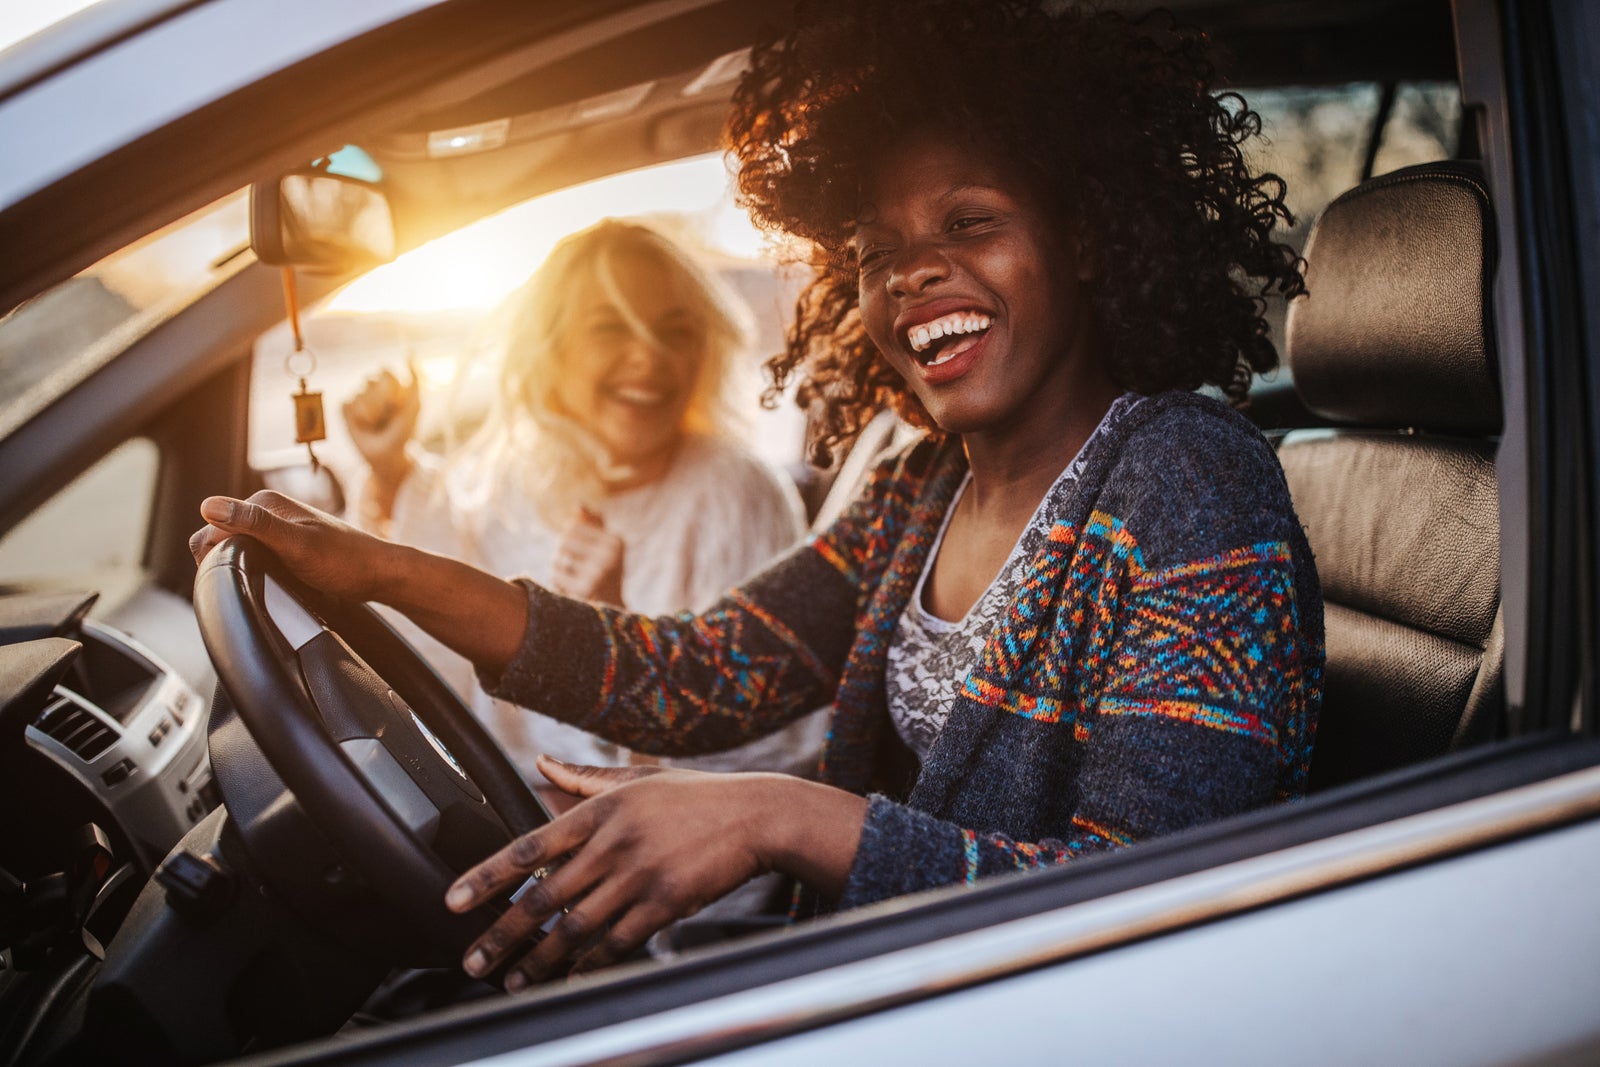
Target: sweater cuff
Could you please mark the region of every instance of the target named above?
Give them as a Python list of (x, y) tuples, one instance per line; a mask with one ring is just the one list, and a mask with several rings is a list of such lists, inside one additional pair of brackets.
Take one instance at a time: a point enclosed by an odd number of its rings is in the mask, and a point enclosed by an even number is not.
[(593, 683), (603, 672), (607, 642), (590, 605), (556, 595), (528, 578), (513, 579), (527, 596), (527, 613), (522, 640), (515, 654), (498, 675), (479, 669), (478, 682), (487, 694), (571, 723), (577, 723), (592, 714), (599, 695)]
[(837, 908), (843, 910), (929, 888), (975, 879), (977, 869), (975, 839), (957, 826), (875, 794), (870, 796), (867, 816), (861, 832), (860, 843)]

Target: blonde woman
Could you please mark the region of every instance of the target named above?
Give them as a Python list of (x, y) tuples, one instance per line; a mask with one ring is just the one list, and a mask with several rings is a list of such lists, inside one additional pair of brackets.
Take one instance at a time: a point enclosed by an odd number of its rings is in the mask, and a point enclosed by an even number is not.
[[(358, 526), (504, 575), (524, 575), (563, 593), (652, 615), (702, 609), (801, 539), (804, 517), (794, 486), (731, 440), (726, 392), (733, 361), (746, 341), (748, 313), (726, 287), (660, 232), (636, 223), (608, 219), (564, 239), (532, 277), (507, 300), (503, 313), (504, 359), (496, 408), (482, 431), (449, 457), (433, 458), (411, 443), (419, 408), (418, 386), (386, 372), (343, 407), (345, 420), (370, 470), (352, 494)], [(408, 623), (401, 623), (408, 637), (461, 693), (532, 782), (544, 783), (534, 764), (540, 753), (581, 764), (620, 765), (630, 762), (628, 751), (554, 719), (489, 698), (466, 661)], [(824, 726), (815, 714), (780, 733), (729, 752), (670, 762), (704, 769), (814, 771)]]

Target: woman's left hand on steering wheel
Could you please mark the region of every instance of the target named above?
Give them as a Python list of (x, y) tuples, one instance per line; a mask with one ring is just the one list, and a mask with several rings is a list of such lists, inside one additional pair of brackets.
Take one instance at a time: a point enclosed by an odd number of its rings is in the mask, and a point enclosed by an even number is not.
[(394, 546), (336, 518), (268, 489), (254, 493), (248, 501), (222, 496), (207, 497), (200, 508), (208, 524), (192, 534), (189, 544), (197, 566), (214, 547), (234, 534), (249, 534), (273, 551), (294, 576), (321, 591), (355, 601), (375, 600), (385, 584), (384, 569)]
[[(507, 971), (506, 987), (513, 991), (553, 972), (578, 951), (575, 971), (591, 970), (625, 957), (663, 927), (689, 915), (759, 874), (775, 869), (820, 881), (825, 891), (843, 885), (865, 815), (865, 799), (778, 773), (717, 774), (656, 767), (601, 768), (571, 766), (543, 756), (539, 768), (560, 789), (588, 799), (546, 826), (525, 835), (464, 874), (451, 888), (445, 903), (458, 913), (518, 886), (535, 871), (571, 854), (564, 864), (533, 885), (467, 951), (463, 967), (477, 977), (502, 966), (552, 916), (567, 908), (546, 937)], [(826, 857), (825, 870), (813, 870), (817, 857)]]

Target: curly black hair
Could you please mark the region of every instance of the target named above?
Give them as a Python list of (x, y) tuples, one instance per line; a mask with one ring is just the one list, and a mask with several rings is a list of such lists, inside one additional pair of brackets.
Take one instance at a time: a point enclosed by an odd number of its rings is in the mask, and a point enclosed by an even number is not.
[(754, 48), (751, 69), (736, 90), (725, 139), (738, 168), (739, 199), (758, 226), (801, 238), (816, 273), (800, 296), (784, 350), (770, 359), (769, 405), (799, 372), (798, 403), (814, 413), (811, 459), (822, 465), (885, 404), (918, 425), (932, 426), (927, 413), (865, 335), (857, 305), (857, 269), (849, 248), (865, 171), (884, 147), (936, 125), (1019, 166), (1055, 225), (1076, 227), (1098, 266), (1090, 297), (1113, 381), (1140, 393), (1213, 385), (1240, 402), (1253, 375), (1278, 365), (1264, 316), (1268, 291), (1292, 297), (1305, 291), (1300, 261), (1291, 247), (1272, 239), (1275, 226), (1293, 224), (1279, 176), (1251, 173), (1241, 147), (1260, 131), (1260, 119), (1236, 93), (1217, 93), (1205, 35), (1162, 14), (1138, 20), (1033, 0), (801, 0), (793, 29)]

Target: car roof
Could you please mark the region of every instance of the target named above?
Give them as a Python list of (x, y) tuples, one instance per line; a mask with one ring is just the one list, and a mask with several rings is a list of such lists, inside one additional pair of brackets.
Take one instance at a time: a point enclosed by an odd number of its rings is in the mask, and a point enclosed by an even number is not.
[[(791, 0), (597, 0), (581, 7), (543, 0), (240, 0), (104, 0), (104, 11), (89, 10), (0, 55), (0, 141), (14, 147), (0, 159), (0, 243), (16, 253), (0, 264), (0, 312), (181, 215), (239, 188), (358, 140), (387, 170), (402, 250), (542, 191), (715, 148), (741, 49), (787, 15)], [(1442, 0), (1224, 3), (1178, 2), (1181, 19), (1212, 27), (1227, 72), (1239, 83), (1455, 76), (1449, 5)], [(429, 134), (487, 122), (507, 124), (506, 148), (468, 158), (429, 154)], [(1112, 6), (1139, 11), (1144, 0), (1125, 0)]]
[(177, 4), (139, 0), (100, 12), (89, 9), (0, 55), (0, 140), (13, 147), (0, 164), (0, 211), (12, 207), (56, 182), (265, 77), (441, 0), (385, 0), (381, 3), (315, 5), (303, 0), (283, 0), (269, 9), (251, 0), (215, 0)]
[(84, 58), (109, 47), (121, 39), (134, 35), (195, 4), (198, 0), (90, 0), (89, 6), (73, 12), (35, 33), (20, 39), (0, 50), (0, 101)]

